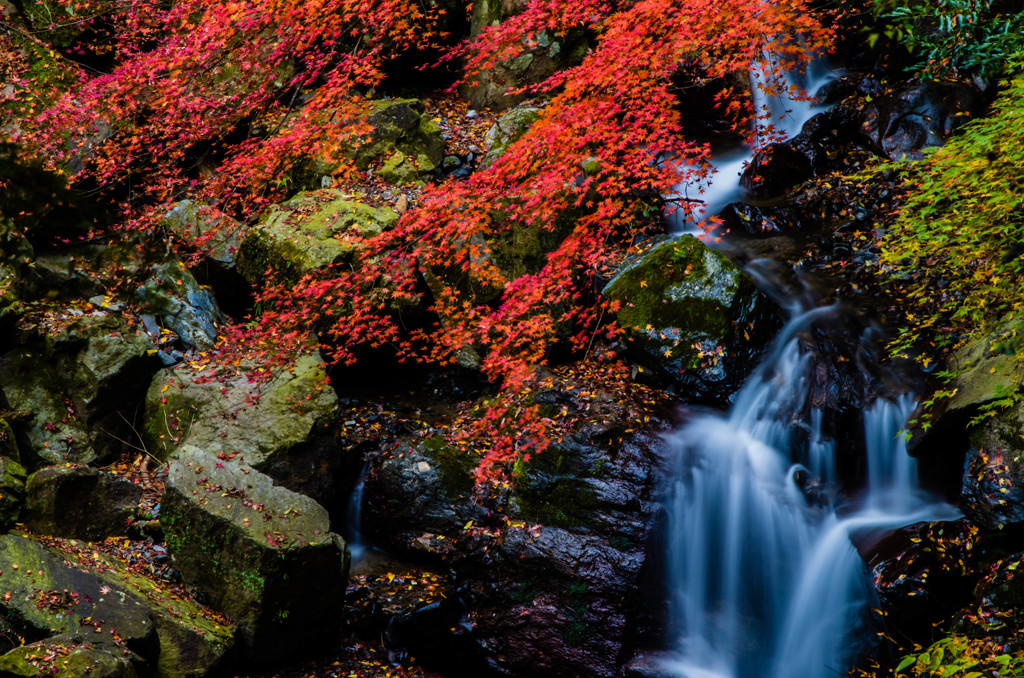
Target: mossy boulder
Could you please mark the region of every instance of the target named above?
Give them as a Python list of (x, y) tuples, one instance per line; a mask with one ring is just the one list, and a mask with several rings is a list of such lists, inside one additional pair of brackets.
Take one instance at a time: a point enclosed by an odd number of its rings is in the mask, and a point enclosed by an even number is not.
[(150, 277), (137, 289), (135, 295), (144, 313), (153, 315), (167, 328), (173, 331), (187, 348), (203, 351), (212, 348), (217, 336), (217, 328), (225, 320), (211, 291), (201, 286), (189, 270), (180, 261), (169, 261), (152, 269)]
[(709, 248), (691, 235), (658, 242), (643, 254), (624, 264), (602, 291), (605, 297), (619, 303), (618, 322), (630, 332), (641, 358), (668, 379), (682, 387), (686, 398), (698, 400), (724, 401), (741, 385), (775, 330), (781, 323), (775, 307), (731, 261), (722, 254)]
[(440, 128), (425, 114), (423, 104), (418, 99), (389, 99), (372, 102), (366, 119), (372, 130), (369, 141), (354, 151), (353, 159), (360, 170), (367, 170), (375, 161), (391, 158), (397, 150), (415, 162), (421, 175), (429, 175), (444, 159), (445, 142)]
[(212, 261), (229, 268), (234, 266), (235, 256), (239, 248), (244, 225), (220, 211), (208, 205), (191, 200), (181, 200), (162, 218), (161, 223), (170, 233), (188, 242), (196, 242)]
[(4, 458), (8, 458), (20, 461), (20, 455), (14, 433), (7, 421), (0, 418), (0, 457)]
[(34, 259), (34, 249), (19, 229), (11, 220), (0, 216), (0, 318), (7, 314), (14, 315), (18, 309), (19, 302), (31, 289), (31, 277), (27, 268)]
[(511, 144), (520, 137), (539, 119), (541, 109), (534, 106), (524, 105), (519, 105), (503, 113), (487, 133), (484, 140), (487, 150), (480, 162), (481, 168), (486, 168), (490, 166), (505, 153)]
[(7, 594), (0, 598), (0, 609), (7, 618), (14, 621), (23, 635), (29, 638), (43, 638), (62, 633), (78, 633), (84, 628), (88, 630), (91, 642), (99, 648), (116, 651), (119, 655), (124, 648), (143, 657), (156, 655), (158, 647), (154, 621), (145, 602), (121, 583), (102, 577), (94, 572), (79, 569), (68, 562), (64, 555), (53, 551), (37, 542), (19, 535), (2, 535), (0, 539), (0, 588)]
[(26, 501), (23, 519), (30, 530), (40, 534), (96, 541), (112, 536), (126, 535), (144, 493), (142, 487), (111, 473), (88, 467), (55, 466), (42, 469), (32, 474), (25, 485)]
[(68, 633), (56, 636), (17, 648), (0, 657), (0, 675), (27, 678), (46, 677), (69, 678), (136, 678), (136, 672), (130, 661), (122, 656), (97, 648), (81, 634)]
[(80, 415), (70, 403), (61, 389), (62, 382), (45, 347), (38, 346), (18, 349), (0, 357), (0, 392), (12, 410), (31, 412), (32, 418), (27, 424), (18, 427), (18, 432), (24, 436), (30, 463), (40, 460), (45, 463), (58, 464), (68, 462), (86, 464), (96, 460), (98, 456), (91, 443), (91, 436)]
[(242, 655), (252, 661), (273, 661), (291, 657), (299, 649), (316, 647), (333, 640), (341, 624), (350, 555), (342, 539), (330, 531), (330, 519), (325, 509), (311, 499), (273, 484), (270, 478), (251, 467), (235, 462), (224, 462), (215, 455), (187, 445), (171, 465), (166, 490), (162, 500), (161, 519), (172, 561), (184, 578), (206, 595), (213, 607), (222, 611), (237, 622)]
[(337, 396), (327, 381), (322, 358), (315, 352), (298, 357), (292, 367), (282, 367), (267, 381), (250, 380), (244, 373), (218, 380), (205, 379), (184, 365), (161, 372), (151, 385), (146, 399), (145, 436), (147, 449), (162, 460), (171, 458), (187, 444), (215, 453), (239, 457), (246, 463), (276, 478), (286, 486), (326, 502), (332, 500), (335, 489), (332, 476), (342, 461), (337, 438)]
[(239, 273), (253, 285), (263, 284), (268, 267), (287, 280), (296, 280), (333, 264), (350, 262), (365, 240), (394, 226), (399, 216), (389, 208), (378, 208), (353, 200), (341, 191), (327, 189), (300, 194), (279, 206), (272, 206), (242, 241), (237, 262)]

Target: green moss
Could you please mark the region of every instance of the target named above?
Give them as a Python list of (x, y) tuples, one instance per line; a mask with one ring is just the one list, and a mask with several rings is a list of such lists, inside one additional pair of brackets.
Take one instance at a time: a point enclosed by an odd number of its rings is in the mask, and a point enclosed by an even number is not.
[(634, 546), (632, 540), (625, 537), (614, 537), (609, 540), (609, 546), (621, 552), (628, 552), (632, 550)]
[(459, 496), (468, 496), (473, 491), (474, 481), (472, 473), (479, 461), (474, 456), (449, 445), (442, 436), (433, 436), (425, 439), (418, 448), (433, 461), (444, 490), (446, 496), (453, 499)]

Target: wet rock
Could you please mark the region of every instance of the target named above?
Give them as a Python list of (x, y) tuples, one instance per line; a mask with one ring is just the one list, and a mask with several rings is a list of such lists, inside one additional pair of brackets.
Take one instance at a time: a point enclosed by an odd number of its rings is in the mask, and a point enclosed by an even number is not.
[(601, 293), (607, 298), (619, 302), (618, 322), (629, 330), (642, 359), (684, 389), (685, 397), (695, 400), (724, 400), (739, 387), (747, 373), (752, 369), (774, 330), (781, 326), (774, 304), (755, 288), (751, 281), (721, 253), (711, 250), (690, 235), (661, 242), (623, 266)]
[(739, 184), (752, 195), (761, 199), (779, 196), (787, 190), (804, 182), (812, 177), (813, 171), (810, 158), (790, 142), (780, 142), (771, 144), (760, 150), (755, 154), (741, 176)]
[(17, 648), (0, 657), (0, 675), (30, 678), (55, 676), (59, 678), (136, 678), (136, 672), (130, 661), (114, 652), (98, 649), (81, 634), (67, 633)]
[(20, 461), (20, 455), (14, 433), (10, 426), (5, 419), (0, 418), (0, 457), (13, 459)]
[(244, 313), (251, 304), (251, 288), (237, 270), (235, 259), (239, 251), (244, 225), (218, 210), (205, 204), (189, 200), (179, 201), (164, 217), (162, 223), (167, 230), (188, 242), (197, 242), (204, 253), (203, 258), (190, 268), (197, 281), (212, 288), (221, 308), (230, 314)]
[(243, 656), (250, 661), (273, 661), (292, 657), (297, 650), (329, 643), (340, 629), (349, 558), (343, 539), (329, 531), (330, 521), (326, 511), (313, 500), (272, 484), (270, 478), (243, 464), (222, 462), (215, 455), (187, 446), (172, 464), (161, 506), (161, 519), (172, 561), (184, 578), (207, 596), (213, 607), (232, 617), (238, 624), (238, 638)]
[(144, 600), (130, 591), (121, 583), (109, 581), (94, 573), (80, 569), (65, 561), (65, 557), (32, 540), (16, 535), (0, 535), (0, 587), (11, 596), (0, 599), (0, 608), (8, 618), (17, 620), (20, 632), (30, 639), (45, 638), (58, 633), (80, 633), (86, 627), (91, 642), (99, 648), (120, 653), (125, 648), (143, 657), (156, 655), (158, 647), (154, 621)]
[(957, 82), (928, 82), (909, 86), (877, 97), (862, 109), (861, 131), (876, 151), (891, 159), (921, 159), (924, 149), (942, 144), (958, 127), (983, 111), (986, 102), (981, 92), (972, 84)]
[(800, 230), (802, 226), (801, 217), (797, 209), (788, 206), (776, 207), (760, 207), (738, 202), (727, 205), (719, 215), (725, 227), (732, 233), (746, 233), (752, 235), (768, 235), (793, 232)]
[[(25, 491), (26, 471), (17, 461), (6, 456), (0, 456), (0, 530), (6, 531), (12, 528), (19, 520), (25, 498)], [(0, 420), (0, 428), (4, 424)]]
[(519, 105), (503, 113), (485, 136), (484, 142), (488, 150), (480, 161), (481, 168), (486, 168), (490, 166), (507, 151), (508, 147), (521, 136), (539, 119), (541, 109), (534, 106), (524, 105)]
[(285, 486), (328, 504), (334, 499), (336, 473), (340, 466), (351, 461), (345, 458), (339, 445), (336, 415), (337, 397), (327, 381), (320, 353), (299, 356), (292, 367), (281, 367), (265, 382), (251, 380), (244, 372), (219, 379), (205, 379), (186, 366), (165, 370), (153, 381), (146, 398), (145, 434), (147, 449), (162, 460), (171, 458), (185, 445), (195, 446), (214, 454), (240, 457), (246, 463), (275, 478)]
[(203, 351), (212, 348), (217, 336), (217, 326), (223, 323), (225, 319), (210, 291), (200, 286), (194, 276), (179, 262), (172, 261), (154, 268), (151, 276), (135, 293), (144, 313), (155, 315), (165, 327), (173, 331), (187, 348)]
[(47, 467), (32, 474), (25, 485), (26, 499), (24, 521), (30, 530), (40, 534), (81, 539), (88, 541), (98, 541), (110, 536), (126, 535), (130, 524), (135, 517), (143, 492), (142, 487), (110, 473), (87, 467), (62, 467)]
[(263, 284), (268, 267), (289, 279), (296, 280), (303, 276), (337, 263), (351, 262), (364, 240), (394, 226), (398, 220), (397, 212), (389, 208), (378, 208), (351, 200), (346, 194), (333, 188), (300, 194), (279, 206), (271, 207), (243, 240), (238, 257), (238, 270), (251, 285)]
[(1024, 439), (1020, 436), (1024, 426), (1024, 407), (1017, 406), (1000, 412), (976, 428), (971, 435), (971, 446), (965, 458), (962, 491), (960, 504), (964, 514), (976, 524), (990, 530), (1000, 530), (1009, 525), (1017, 525), (1024, 522)]
[(946, 618), (969, 601), (974, 574), (971, 558), (979, 530), (964, 519), (956, 521), (921, 523), (899, 529), (885, 536), (878, 542), (861, 548), (870, 569), (883, 613), (889, 624), (919, 642), (928, 640), (933, 630), (932, 620)]
[[(378, 540), (397, 550), (436, 560), (453, 569), (464, 623), (472, 632), (437, 637), (434, 654), (453, 653), (480, 659), (496, 675), (567, 676), (613, 676), (617, 671), (623, 644), (636, 630), (637, 609), (644, 606), (640, 584), (650, 521), (657, 504), (653, 497), (654, 473), (662, 447), (654, 436), (630, 434), (591, 425), (527, 462), (517, 463), (509, 493), (496, 500), (505, 510), (484, 509), (473, 501), (471, 470), (480, 458), (438, 440), (398, 446), (369, 477), (364, 492), (366, 514)], [(430, 614), (452, 614), (453, 610), (436, 609)]]

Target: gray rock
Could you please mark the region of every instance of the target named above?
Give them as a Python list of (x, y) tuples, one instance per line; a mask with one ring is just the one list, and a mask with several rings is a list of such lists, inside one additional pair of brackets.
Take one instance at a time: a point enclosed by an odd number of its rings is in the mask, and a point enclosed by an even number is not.
[(188, 445), (172, 463), (160, 513), (172, 561), (183, 577), (206, 595), (213, 606), (236, 620), (243, 655), (251, 661), (271, 661), (291, 657), (297, 649), (313, 647), (332, 640), (340, 628), (349, 562), (348, 550), (340, 537), (330, 532), (328, 512), (313, 500), (272, 484), (271, 479), (248, 466), (219, 460), (217, 456)]
[(286, 486), (326, 502), (333, 498), (335, 468), (342, 462), (337, 440), (336, 416), (337, 396), (328, 383), (320, 355), (316, 353), (299, 356), (291, 369), (281, 368), (268, 382), (258, 383), (241, 374), (222, 380), (203, 380), (186, 366), (164, 371), (153, 381), (146, 399), (145, 432), (147, 449), (162, 460), (170, 458), (185, 445), (192, 445), (216, 454), (237, 455), (246, 463), (276, 478)]
[(191, 349), (206, 350), (212, 348), (217, 336), (217, 326), (226, 321), (212, 293), (199, 285), (194, 276), (179, 262), (171, 261), (153, 269), (151, 277), (135, 292), (144, 312), (157, 316), (165, 327), (175, 332), (184, 344)]
[(490, 166), (507, 151), (508, 147), (521, 136), (539, 119), (541, 109), (533, 106), (521, 105), (511, 109), (500, 116), (496, 122), (487, 133), (484, 140), (489, 151), (480, 159), (480, 168), (486, 168)]

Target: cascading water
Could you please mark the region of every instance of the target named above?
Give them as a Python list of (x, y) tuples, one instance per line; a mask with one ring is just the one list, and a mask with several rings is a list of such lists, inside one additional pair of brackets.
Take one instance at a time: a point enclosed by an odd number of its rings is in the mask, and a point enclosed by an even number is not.
[(806, 377), (811, 357), (801, 350), (797, 333), (837, 311), (830, 306), (796, 315), (783, 330), (768, 358), (743, 387), (728, 415), (699, 415), (671, 437), (678, 459), (668, 499), (669, 523), (668, 581), (671, 631), (677, 640), (666, 670), (685, 678), (827, 678), (842, 672), (855, 650), (854, 635), (862, 625), (875, 595), (851, 538), (925, 520), (952, 519), (956, 513), (950, 506), (931, 502), (916, 486), (916, 470), (898, 435), (914, 403), (908, 395), (895, 402), (879, 401), (864, 414), (868, 482), (864, 493), (835, 515), (833, 446), (822, 437), (820, 412), (806, 407)]
[[(795, 95), (800, 92), (813, 93), (836, 75), (822, 63), (814, 62), (802, 73), (786, 72), (780, 82), (773, 85), (766, 81), (764, 64), (754, 64), (749, 76), (755, 114), (755, 135), (761, 144), (770, 140), (791, 138), (800, 132), (802, 127), (819, 109), (814, 102)], [(702, 232), (699, 225), (702, 220), (716, 215), (730, 203), (740, 199), (743, 192), (739, 183), (740, 176), (752, 157), (755, 149), (750, 146), (742, 146), (717, 155), (712, 162), (708, 178), (695, 184), (681, 183), (666, 197), (670, 202), (674, 199), (699, 199), (702, 203), (699, 214), (689, 215), (685, 209), (674, 210), (665, 214), (675, 232), (695, 234)], [(765, 60), (772, 59), (767, 54)]]
[(366, 553), (366, 547), (361, 533), (362, 523), (362, 505), (367, 467), (364, 466), (354, 487), (347, 506), (345, 523), (342, 533), (350, 552), (353, 562), (361, 560)]

